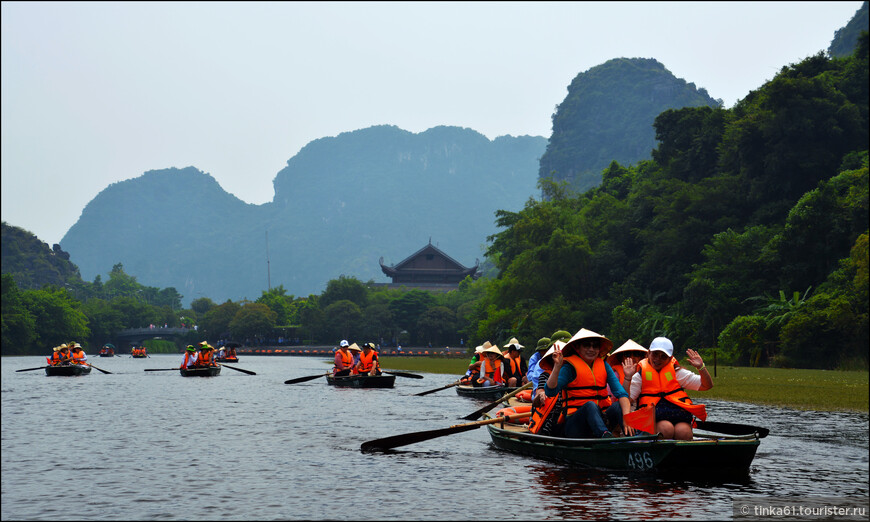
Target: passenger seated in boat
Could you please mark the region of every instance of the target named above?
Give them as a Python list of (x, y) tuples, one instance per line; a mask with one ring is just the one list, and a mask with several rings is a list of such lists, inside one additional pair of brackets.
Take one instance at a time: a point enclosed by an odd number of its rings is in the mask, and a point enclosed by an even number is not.
[(350, 375), (354, 365), (354, 358), (349, 349), (349, 344), (347, 340), (341, 340), (339, 348), (335, 353), (333, 372), (333, 376), (343, 376)]
[(504, 363), (504, 378), (505, 382), (508, 387), (517, 387), (527, 383), (526, 373), (528, 369), (527, 363), (522, 357), (521, 351), (523, 347), (514, 336), (504, 347), (508, 349)]
[(481, 352), (482, 357), (479, 375), (475, 382), (477, 386), (484, 387), (503, 385), (505, 384), (503, 372), (503, 366), (502, 362), (503, 356), (501, 351), (498, 347), (491, 345)]
[(361, 352), (359, 356), (359, 361), (354, 368), (356, 373), (364, 375), (381, 375), (381, 371), (379, 366), (378, 355), (374, 348), (374, 344), (370, 342), (363, 344)]
[(619, 381), (625, 390), (629, 390), (632, 377), (638, 370), (640, 361), (648, 356), (648, 349), (630, 339), (629, 339), (607, 357), (607, 362), (615, 372)]
[(229, 358), (233, 358), (233, 359), (237, 357), (235, 347), (230, 347), (227, 351), (227, 355), (225, 355)]
[(475, 348), (475, 352), (468, 367), (466, 374), (460, 380), (460, 384), (465, 385), (470, 385), (474, 386), (475, 376), (479, 373), (482, 357), (481, 352), (485, 349), (481, 344)]
[(217, 364), (214, 360), (214, 348), (205, 341), (200, 343), (200, 351), (195, 364), (196, 367), (206, 367), (217, 366)]
[(60, 364), (60, 353), (61, 345), (53, 347), (53, 352), (51, 356), (47, 357), (48, 363), (53, 366)]
[(186, 369), (194, 367), (196, 363), (198, 356), (196, 351), (196, 347), (192, 345), (187, 345), (183, 361), (179, 369)]
[(668, 439), (693, 440), (693, 417), (706, 420), (706, 407), (701, 404), (694, 404), (684, 390), (706, 391), (713, 387), (712, 378), (701, 357), (696, 351), (687, 348), (687, 361), (700, 372), (697, 374), (681, 367), (673, 356), (673, 344), (667, 337), (657, 337), (650, 344), (648, 357), (640, 361), (639, 370), (631, 379), (630, 396), (640, 412), (644, 408), (651, 408), (652, 424), (656, 431)]
[(62, 365), (72, 364), (72, 355), (70, 351), (69, 346), (65, 344), (62, 344), (58, 353), (59, 357), (58, 363)]
[(73, 344), (71, 357), (74, 364), (79, 364), (86, 365), (87, 356), (83, 350), (82, 346), (77, 342)]
[[(545, 385), (544, 390), (547, 397), (561, 396), (566, 415), (565, 422), (562, 426), (562, 436), (574, 438), (588, 438), (613, 437), (612, 431), (622, 427), (622, 418), (631, 413), (629, 395), (623, 388), (613, 370), (603, 359), (612, 347), (612, 342), (605, 337), (589, 330), (581, 329), (561, 349), (554, 346), (553, 359), (553, 369)], [(608, 385), (618, 401), (613, 403), (605, 390)], [(630, 436), (634, 433), (632, 427), (626, 426), (622, 430)]]

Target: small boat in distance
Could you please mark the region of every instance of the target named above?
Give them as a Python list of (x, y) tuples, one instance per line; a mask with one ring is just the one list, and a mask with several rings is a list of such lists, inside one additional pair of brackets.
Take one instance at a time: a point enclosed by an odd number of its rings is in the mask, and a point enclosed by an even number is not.
[(91, 372), (91, 366), (84, 364), (62, 364), (64, 365), (45, 366), (45, 372), (47, 376), (73, 376), (86, 375)]
[(216, 362), (235, 363), (240, 362), (236, 354), (236, 348), (241, 347), (241, 343), (232, 341), (226, 343), (218, 349), (215, 359)]
[(114, 357), (115, 353), (115, 346), (110, 343), (105, 343), (99, 353), (99, 357)]
[(455, 387), (458, 395), (459, 395), (487, 401), (494, 401), (505, 395), (510, 393), (517, 389), (516, 387), (509, 387), (502, 385), (483, 387), (478, 387), (461, 384)]
[(207, 366), (203, 367), (199, 367), (183, 368), (178, 369), (183, 377), (206, 377), (217, 376), (220, 374), (221, 368), (220, 366)]
[(341, 376), (335, 377), (331, 375), (326, 376), (328, 384), (341, 387), (366, 388), (393, 388), (396, 376), (394, 375), (358, 375)]

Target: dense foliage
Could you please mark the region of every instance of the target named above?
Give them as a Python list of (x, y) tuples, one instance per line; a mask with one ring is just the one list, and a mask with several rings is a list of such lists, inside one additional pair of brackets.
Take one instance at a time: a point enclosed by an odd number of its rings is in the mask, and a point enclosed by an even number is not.
[(852, 54), (860, 37), (861, 32), (870, 30), (870, 15), (868, 15), (868, 3), (866, 0), (846, 26), (836, 31), (835, 35), (828, 50), (828, 54), (833, 57), (846, 57)]
[(568, 94), (552, 116), (552, 132), (546, 151), (540, 160), (539, 176), (568, 182), (572, 189), (581, 192), (598, 185), (601, 180), (601, 171), (614, 160), (626, 166), (647, 159), (657, 143), (652, 124), (658, 114), (668, 109), (702, 106), (718, 107), (722, 103), (710, 97), (705, 90), (676, 77), (656, 60), (640, 58), (621, 58), (611, 60), (577, 75), (568, 87)]
[(563, 183), (543, 182), (549, 201), (530, 201), (521, 212), (499, 212), (499, 225), (505, 229), (491, 237), (489, 254), (501, 271), (477, 311), (477, 340), (506, 331), (531, 340), (559, 326), (584, 327), (612, 335), (618, 343), (628, 338), (647, 343), (658, 334), (672, 337), (678, 347), (717, 348), (719, 357), (736, 363), (816, 367), (867, 366), (868, 342), (867, 322), (868, 128), (868, 63), (866, 32), (854, 56), (832, 60), (820, 54), (782, 69), (775, 78), (728, 110), (708, 107), (664, 111), (654, 122), (659, 145), (650, 160), (628, 168), (613, 162), (604, 172), (600, 187), (572, 196)]

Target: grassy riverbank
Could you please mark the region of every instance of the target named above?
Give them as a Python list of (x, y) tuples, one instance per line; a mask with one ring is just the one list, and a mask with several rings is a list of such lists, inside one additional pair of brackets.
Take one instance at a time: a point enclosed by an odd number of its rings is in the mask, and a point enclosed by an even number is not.
[[(714, 388), (705, 392), (690, 392), (691, 396), (702, 403), (704, 397), (758, 404), (766, 404), (803, 410), (868, 412), (870, 408), (870, 373), (863, 371), (837, 371), (719, 366), (714, 377)], [(461, 376), (467, 369), (468, 359), (429, 357), (391, 357), (382, 357), (381, 362), (382, 368), (389, 369), (451, 374)], [(713, 373), (712, 365), (707, 366)]]

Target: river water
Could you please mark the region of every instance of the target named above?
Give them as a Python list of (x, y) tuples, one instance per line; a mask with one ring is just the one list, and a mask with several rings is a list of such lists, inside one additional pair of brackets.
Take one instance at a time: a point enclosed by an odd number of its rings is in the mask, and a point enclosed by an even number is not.
[(46, 377), (44, 371), (14, 372), (44, 364), (44, 357), (2, 358), (2, 520), (621, 520), (731, 520), (733, 502), (748, 497), (830, 497), (868, 499), (868, 414), (806, 412), (708, 400), (709, 420), (769, 427), (746, 479), (724, 482), (674, 480), (653, 476), (586, 471), (494, 450), (485, 427), (398, 448), (396, 452), (365, 454), (359, 451), (361, 442), (393, 435), (449, 427), (485, 404), (445, 390), (417, 398), (414, 394), (452, 383), (457, 376), (424, 373), (424, 380), (397, 377), (394, 389), (353, 389), (328, 386), (324, 378), (285, 386), (284, 380), (327, 372), (330, 367), (322, 358), (243, 356), (235, 366), (258, 373), (251, 376), (225, 367), (217, 378), (181, 378), (177, 371), (145, 372), (144, 368), (173, 368), (180, 364), (181, 355), (153, 355), (147, 359), (91, 357), (92, 362), (112, 375), (96, 371), (82, 377)]

